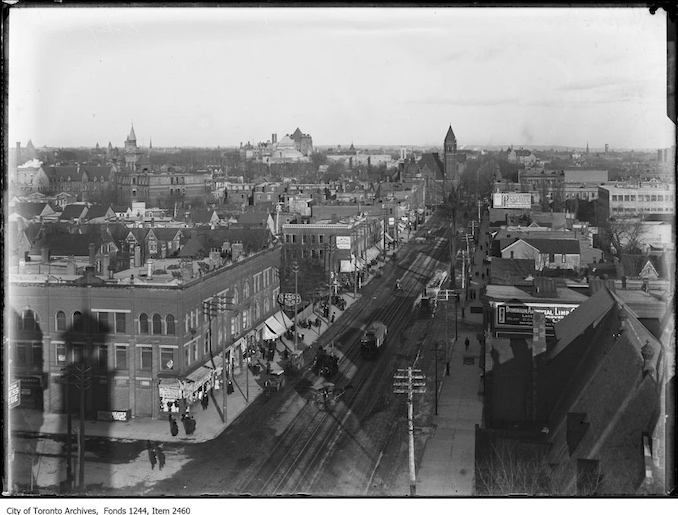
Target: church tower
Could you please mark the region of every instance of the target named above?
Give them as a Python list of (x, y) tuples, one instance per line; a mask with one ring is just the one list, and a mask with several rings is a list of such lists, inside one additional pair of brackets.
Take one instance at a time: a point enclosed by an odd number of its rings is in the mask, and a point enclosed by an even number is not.
[(444, 174), (446, 180), (456, 178), (457, 174), (457, 141), (451, 126), (451, 123), (445, 137), (444, 144)]

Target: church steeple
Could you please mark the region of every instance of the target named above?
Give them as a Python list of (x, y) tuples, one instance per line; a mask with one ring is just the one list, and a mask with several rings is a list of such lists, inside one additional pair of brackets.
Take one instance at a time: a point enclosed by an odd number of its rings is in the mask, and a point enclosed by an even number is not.
[(127, 139), (127, 141), (136, 143), (136, 136), (134, 130), (133, 124), (132, 123), (131, 130)]
[(444, 159), (443, 161), (444, 165), (444, 174), (446, 178), (454, 178), (457, 174), (457, 141), (451, 126), (451, 123), (444, 140), (444, 153), (443, 151)]

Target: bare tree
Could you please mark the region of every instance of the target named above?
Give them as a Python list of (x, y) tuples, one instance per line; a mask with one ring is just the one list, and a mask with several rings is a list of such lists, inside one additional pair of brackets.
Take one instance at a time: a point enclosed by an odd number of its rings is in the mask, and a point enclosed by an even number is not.
[(619, 260), (619, 272), (622, 276), (627, 275), (637, 275), (636, 267), (630, 265), (639, 259), (630, 259), (626, 256), (638, 255), (641, 254), (642, 241), (646, 231), (645, 227), (642, 223), (642, 218), (620, 217), (615, 219), (606, 220), (600, 223), (600, 227), (604, 243)]

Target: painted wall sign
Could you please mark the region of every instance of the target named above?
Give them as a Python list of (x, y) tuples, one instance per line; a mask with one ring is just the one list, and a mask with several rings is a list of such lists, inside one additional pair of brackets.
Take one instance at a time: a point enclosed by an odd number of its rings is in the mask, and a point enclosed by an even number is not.
[(495, 322), (498, 328), (505, 327), (532, 328), (533, 324), (533, 315), (535, 311), (543, 313), (546, 327), (552, 331), (554, 325), (578, 307), (578, 305), (555, 305), (523, 304), (519, 305), (509, 304), (501, 304), (496, 307), (496, 315)]
[(352, 249), (351, 248), (351, 237), (349, 236), (336, 236), (336, 245), (337, 249), (348, 250)]
[(531, 209), (531, 193), (493, 193), (493, 208)]

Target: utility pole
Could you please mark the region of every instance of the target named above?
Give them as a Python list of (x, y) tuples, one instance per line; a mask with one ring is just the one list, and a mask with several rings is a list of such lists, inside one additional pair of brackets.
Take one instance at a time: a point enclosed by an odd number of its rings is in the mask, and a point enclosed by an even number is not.
[(299, 266), (296, 260), (293, 265), (292, 270), (295, 276), (295, 293), (294, 316), (294, 322), (295, 326), (294, 337), (294, 350), (297, 351), (298, 349), (298, 327), (297, 323), (298, 301), (298, 280)]
[(394, 377), (394, 393), (398, 394), (407, 393), (408, 421), (409, 465), (410, 485), (410, 496), (416, 496), (416, 476), (415, 463), (414, 440), (413, 405), (413, 393), (422, 394), (426, 391), (425, 375), (421, 374), (421, 370), (410, 367), (406, 369), (398, 369)]
[[(203, 313), (208, 316), (209, 336), (209, 347), (212, 364), (215, 370), (217, 368), (214, 361), (213, 348), (213, 339), (212, 318), (220, 314), (222, 314), (232, 309), (232, 302), (229, 297), (222, 295), (218, 295), (212, 297), (207, 300), (203, 301)], [(226, 357), (226, 337), (222, 342), (222, 411), (220, 415), (223, 423), (227, 423), (227, 392), (228, 370), (229, 363)], [(246, 369), (248, 373), (248, 367)]]

